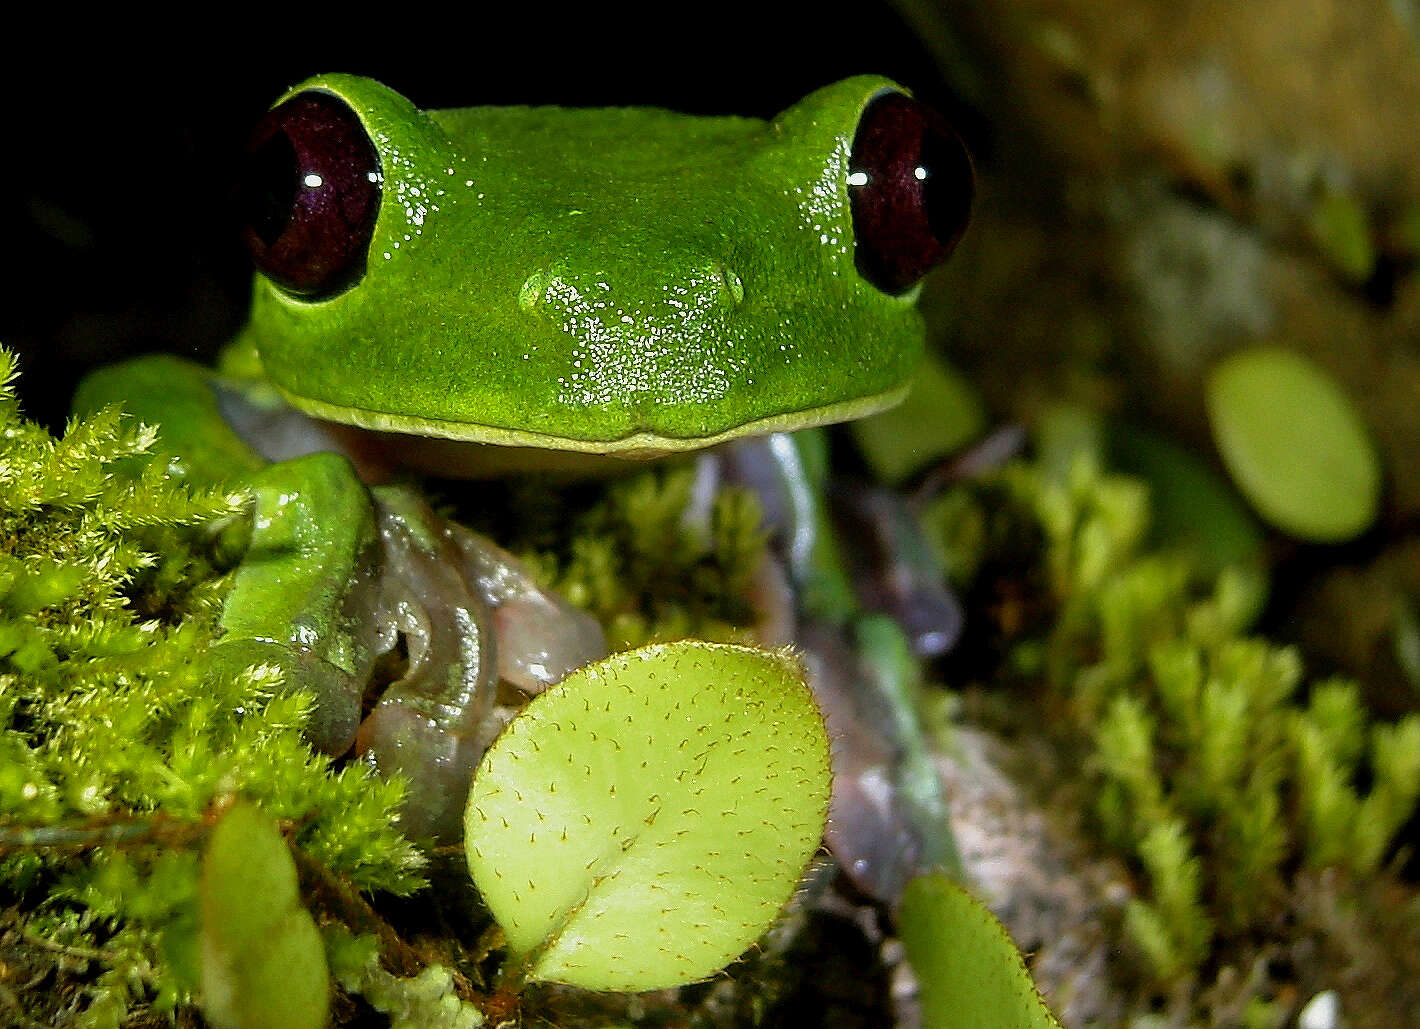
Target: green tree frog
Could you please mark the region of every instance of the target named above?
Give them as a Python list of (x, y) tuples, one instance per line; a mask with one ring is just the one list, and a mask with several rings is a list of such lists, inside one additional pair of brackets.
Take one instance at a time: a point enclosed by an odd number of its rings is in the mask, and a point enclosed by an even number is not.
[[(472, 473), (545, 452), (638, 458), (701, 448), (740, 437), (861, 417), (899, 401), (923, 349), (924, 326), (914, 304), (922, 275), (949, 254), (967, 222), (973, 178), (965, 149), (938, 116), (886, 79), (862, 75), (820, 89), (772, 120), (693, 116), (652, 109), (476, 108), (422, 111), (394, 91), (366, 78), (327, 74), (293, 87), (256, 128), (244, 174), (246, 235), (257, 269), (250, 320), (214, 373), (171, 357), (148, 357), (91, 375), (75, 400), (80, 411), (113, 402), (162, 429), (170, 471), (193, 481), (242, 484), (257, 495), (253, 536), (221, 618), (233, 661), (272, 661), (319, 700), (313, 739), (332, 752), (357, 744), (382, 771), (402, 771), (418, 784), (406, 814), (411, 832), (442, 834), (456, 823), (461, 786), (485, 744), (498, 676), (533, 690), (604, 650), (598, 632), (558, 599), (539, 592), (507, 554), (436, 517), (405, 488), (362, 484), (396, 463)], [(375, 662), (401, 632), (409, 639), (409, 669), (361, 724), (361, 697)], [(499, 623), (558, 623), (558, 653)]]

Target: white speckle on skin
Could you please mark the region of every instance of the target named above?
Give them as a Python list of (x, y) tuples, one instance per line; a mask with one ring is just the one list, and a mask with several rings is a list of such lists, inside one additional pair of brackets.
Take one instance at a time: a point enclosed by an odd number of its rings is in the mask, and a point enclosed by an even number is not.
[[(847, 139), (839, 139), (817, 177), (810, 183), (794, 187), (786, 192), (797, 200), (804, 228), (815, 235), (822, 246), (828, 247), (835, 260), (849, 257), (849, 247), (844, 241), (848, 236), (845, 220), (847, 215), (840, 184), (859, 185), (866, 183), (866, 175), (860, 172), (848, 173), (850, 151)], [(836, 263), (832, 263), (829, 270), (833, 274), (838, 274)]]
[[(561, 330), (581, 342), (572, 354), (570, 373), (558, 379), (560, 403), (596, 405), (625, 400), (629, 396), (650, 394), (653, 402), (695, 403), (717, 400), (747, 369), (742, 359), (733, 356), (737, 344), (745, 342), (732, 324), (725, 321), (726, 298), (734, 295), (720, 266), (711, 266), (663, 283), (651, 303), (640, 297), (622, 298), (613, 283), (598, 277), (580, 288), (572, 276), (549, 275), (541, 299), (541, 311), (558, 315)], [(658, 399), (674, 388), (675, 399)]]

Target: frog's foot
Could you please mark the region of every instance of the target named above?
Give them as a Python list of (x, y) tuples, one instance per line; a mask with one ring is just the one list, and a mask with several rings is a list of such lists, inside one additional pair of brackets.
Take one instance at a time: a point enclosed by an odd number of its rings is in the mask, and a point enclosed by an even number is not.
[(829, 491), (830, 509), (837, 532), (857, 544), (841, 550), (860, 605), (869, 610), (890, 616), (902, 628), (918, 658), (938, 658), (951, 651), (962, 635), (965, 617), (960, 600), (948, 586), (945, 571), (927, 539), (916, 513), (900, 495), (884, 488), (835, 484)]
[[(957, 866), (956, 851), (947, 826), (944, 795), (915, 706), (920, 658), (940, 655), (956, 641), (963, 614), (911, 511), (900, 498), (884, 490), (829, 484), (821, 436), (796, 434), (741, 441), (701, 460), (706, 497), (723, 481), (749, 488), (759, 497), (774, 554), (787, 576), (798, 610), (779, 624), (799, 625), (793, 639), (803, 655), (810, 685), (830, 728), (834, 780), (826, 842), (848, 877), (864, 894), (895, 905), (908, 879), (921, 872)], [(756, 593), (779, 597), (785, 589), (756, 582)], [(773, 610), (763, 599), (755, 599), (759, 610)]]
[[(374, 494), (383, 549), (381, 602), (376, 616), (404, 639), (408, 659), (405, 673), (387, 688), (360, 725), (355, 750), (385, 775), (398, 774), (409, 782), (401, 820), (405, 833), (448, 841), (459, 838), (464, 804), (474, 770), (488, 745), (531, 693), (539, 692), (575, 668), (605, 655), (607, 648), (598, 623), (537, 586), (512, 556), (458, 525), (439, 518), (422, 500), (403, 488), (378, 488)], [(499, 678), (525, 692), (499, 701)]]
[(510, 553), (456, 523), (449, 523), (446, 530), (467, 563), (481, 596), (491, 610), (494, 633), (497, 639), (497, 671), (500, 679), (527, 694), (535, 696), (574, 670), (608, 655), (605, 634), (599, 622), (558, 595), (538, 587), (527, 568)]
[(492, 708), (496, 679), (495, 645), (487, 609), (439, 518), (415, 494), (400, 488), (375, 493), (376, 519), (382, 546), (380, 599), (373, 616), (389, 633), (392, 646), (402, 636), (407, 656), (405, 673), (386, 688), (361, 724), (355, 740), (355, 752), (385, 775), (399, 775), (409, 782), (400, 822), (408, 836), (456, 839), (464, 800), (474, 767), (498, 726), (485, 725)]
[(848, 878), (867, 895), (894, 904), (911, 876), (924, 869), (922, 836), (899, 788), (896, 770), (901, 755), (891, 715), (878, 691), (864, 687), (862, 663), (843, 631), (821, 623), (810, 622), (802, 628), (799, 642), (813, 692), (828, 725), (832, 747), (833, 785), (826, 842)]
[(923, 728), (912, 704), (918, 671), (909, 642), (898, 625), (882, 616), (868, 616), (853, 625), (852, 641), (842, 627), (809, 620), (802, 628), (799, 640), (811, 688), (829, 727), (833, 782), (826, 842), (850, 881), (865, 894), (890, 905), (897, 904), (909, 879), (928, 871), (959, 869), (959, 861), (948, 823), (944, 788), (923, 737)]
[[(345, 456), (322, 452), (269, 465), (253, 476), (253, 536), (224, 605), (218, 655), (238, 668), (261, 664), (280, 668), (286, 687), (314, 698), (307, 735), (313, 747), (337, 757), (353, 751), (385, 775), (398, 775), (409, 783), (401, 822), (409, 836), (456, 840), (472, 772), (487, 746), (528, 697), (607, 652), (599, 624), (538, 586), (511, 555), (434, 513), (421, 498), (403, 487), (366, 488)], [(500, 678), (511, 686), (501, 704), (497, 695)]]

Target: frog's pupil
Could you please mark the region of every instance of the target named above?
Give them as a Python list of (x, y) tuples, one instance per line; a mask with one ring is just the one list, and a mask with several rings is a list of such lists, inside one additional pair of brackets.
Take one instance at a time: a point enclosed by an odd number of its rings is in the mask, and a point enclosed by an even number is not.
[(860, 120), (851, 156), (848, 182), (854, 229), (857, 266), (864, 277), (885, 292), (896, 295), (907, 291), (933, 266), (947, 258), (967, 226), (973, 192), (973, 176), (969, 156), (958, 137), (937, 113), (901, 93), (889, 92), (871, 100)]
[(312, 298), (325, 298), (353, 284), (363, 273), (380, 201), (380, 160), (359, 118), (344, 101), (326, 92), (308, 91), (292, 97), (269, 112), (252, 135), (244, 168), (243, 195), (247, 245), (259, 270), (289, 292)]

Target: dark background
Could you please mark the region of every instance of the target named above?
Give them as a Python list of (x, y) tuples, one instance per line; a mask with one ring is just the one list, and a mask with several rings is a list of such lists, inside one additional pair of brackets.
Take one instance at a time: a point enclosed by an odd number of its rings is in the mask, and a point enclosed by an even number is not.
[(466, 4), (453, 13), (414, 5), (383, 22), (342, 10), (288, 7), (276, 14), (212, 12), (213, 26), (197, 31), (187, 21), (115, 26), (53, 25), (8, 33), (12, 59), (0, 75), (9, 100), (3, 120), (0, 227), (6, 257), (0, 301), (0, 342), (21, 354), (21, 394), (29, 414), (58, 428), (76, 379), (89, 367), (155, 349), (208, 360), (244, 319), (250, 275), (234, 208), (234, 168), (249, 130), (278, 93), (311, 74), (340, 70), (375, 76), (425, 108), (514, 103), (649, 104), (699, 112), (770, 116), (820, 85), (851, 74), (874, 71), (897, 79), (940, 107), (953, 107), (926, 52), (890, 8), (871, 2), (848, 8), (819, 4), (730, 4), (703, 5), (685, 13), (569, 12), (539, 4), (485, 14), (483, 5)]

